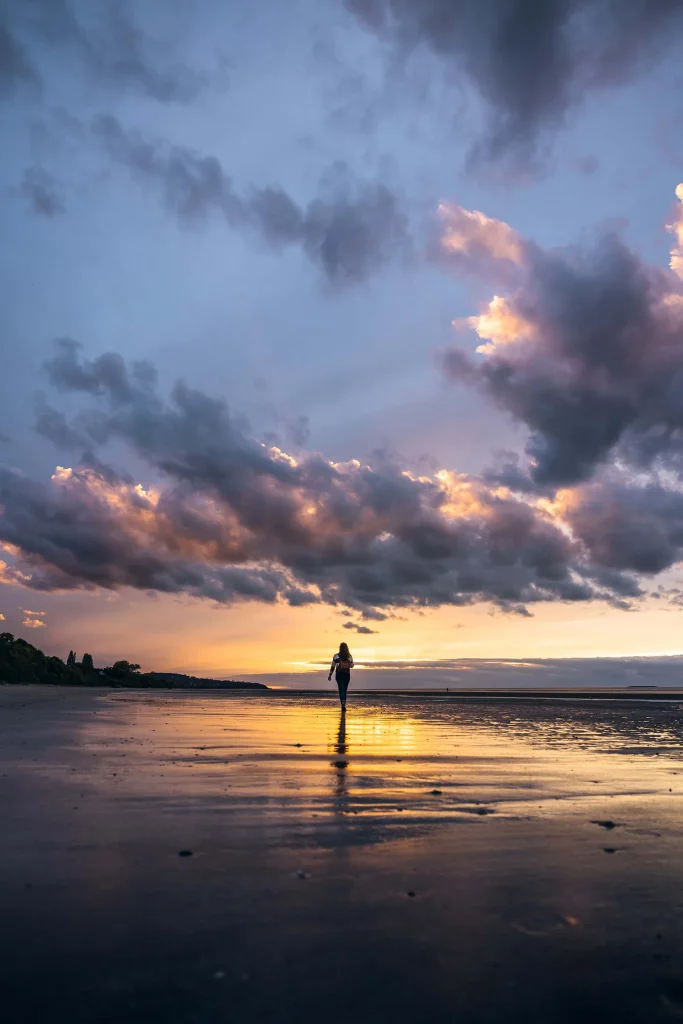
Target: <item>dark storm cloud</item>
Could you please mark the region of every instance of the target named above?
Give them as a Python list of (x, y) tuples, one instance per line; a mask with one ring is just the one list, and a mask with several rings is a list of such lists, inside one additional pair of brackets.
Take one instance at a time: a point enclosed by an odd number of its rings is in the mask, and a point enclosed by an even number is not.
[(683, 548), (683, 493), (654, 483), (638, 486), (625, 480), (608, 480), (582, 486), (568, 498), (565, 519), (577, 538), (586, 546), (591, 560), (611, 570), (634, 572), (655, 575), (680, 561)]
[(378, 267), (409, 247), (407, 220), (394, 193), (383, 184), (341, 182), (303, 207), (278, 187), (254, 189), (244, 197), (235, 191), (232, 181), (217, 158), (159, 140), (144, 139), (139, 133), (126, 130), (115, 117), (108, 115), (96, 119), (92, 130), (113, 159), (127, 168), (136, 179), (156, 190), (166, 209), (186, 225), (217, 215), (223, 217), (230, 226), (253, 230), (268, 244), (274, 247), (298, 245), (313, 262), (319, 265), (330, 282), (339, 285), (357, 282), (372, 274)]
[(304, 589), (291, 582), (283, 571), (275, 568), (214, 566), (173, 555), (158, 539), (155, 547), (134, 542), (132, 531), (144, 529), (144, 518), (151, 508), (148, 499), (124, 482), (114, 485), (101, 475), (88, 470), (72, 474), (52, 487), (29, 479), (0, 466), (1, 537), (4, 542), (22, 549), (21, 570), (0, 563), (0, 579), (47, 591), (99, 587), (114, 589), (124, 586), (167, 593), (181, 593), (227, 603), (241, 598), (272, 602), (280, 596), (294, 604), (306, 603), (307, 597)]
[(133, 397), (135, 388), (153, 387), (156, 382), (156, 374), (149, 365), (142, 362), (134, 363), (130, 374), (124, 361), (119, 354), (107, 353), (90, 362), (83, 362), (79, 356), (81, 346), (71, 338), (59, 338), (55, 344), (58, 354), (45, 365), (51, 384), (60, 391), (77, 391), (86, 392), (92, 395), (107, 395), (111, 401), (118, 403), (129, 401)]
[(41, 168), (33, 166), (25, 169), (20, 184), (14, 191), (15, 195), (26, 200), (30, 210), (40, 216), (52, 218), (64, 212), (65, 204), (60, 188), (53, 176)]
[[(495, 466), (481, 475), (482, 485), (518, 494), (534, 504), (534, 495), (581, 549), (584, 577), (608, 594), (614, 606), (625, 607), (639, 593), (641, 577), (653, 576), (680, 563), (683, 553), (683, 291), (681, 253), (683, 206), (677, 207), (669, 230), (675, 238), (669, 271), (643, 263), (616, 235), (609, 233), (590, 244), (546, 252), (519, 237), (510, 227), (476, 212), (445, 205), (442, 244), (445, 262), (451, 266), (454, 256), (486, 274), (497, 262), (515, 267), (510, 295), (496, 295), (478, 315), (456, 323), (457, 328), (472, 327), (482, 341), (475, 356), (457, 347), (443, 353), (444, 366), (451, 377), (478, 389), (530, 429), (525, 465), (514, 453), (500, 453)], [(675, 193), (683, 203), (683, 185)]]
[[(504, 487), (521, 494), (527, 494), (538, 493), (540, 489), (531, 477), (527, 469), (521, 465), (519, 456), (515, 453), (505, 453), (498, 454), (493, 466), (483, 470), (481, 476), (483, 482), (492, 487)], [(449, 352), (447, 358), (453, 357), (453, 352)], [(552, 494), (552, 489), (548, 489), (548, 493)]]
[(151, 39), (133, 19), (131, 5), (120, 0), (97, 0), (93, 3), (81, 0), (4, 0), (2, 12), (4, 23), (0, 23), (0, 89), (21, 80), (36, 80), (38, 76), (34, 68), (41, 66), (41, 57), (56, 52), (62, 63), (80, 69), (91, 81), (120, 90), (126, 89), (162, 102), (191, 102), (207, 86), (208, 76), (168, 57), (169, 43)]
[[(297, 461), (250, 438), (223, 403), (178, 383), (168, 402), (159, 396), (149, 366), (128, 367), (114, 354), (87, 361), (73, 342), (63, 340), (47, 366), (48, 379), (59, 389), (80, 393), (87, 406), (70, 421), (43, 402), (38, 428), (58, 442), (89, 449), (80, 471), (59, 471), (50, 485), (38, 484), (9, 473), (2, 478), (0, 539), (19, 551), (13, 571), (23, 573), (31, 587), (134, 585), (142, 589), (180, 590), (221, 599), (220, 588), (254, 587), (294, 604), (313, 600), (354, 609), (364, 620), (383, 620), (391, 608), (470, 604), (487, 600), (507, 611), (527, 615), (526, 605), (542, 601), (623, 600), (624, 593), (640, 594), (638, 584), (615, 569), (601, 579), (602, 568), (586, 557), (586, 546), (536, 506), (497, 493), (478, 480), (460, 476), (414, 477), (385, 457), (376, 469), (356, 462), (335, 464), (312, 452)], [(108, 441), (124, 444), (150, 467), (149, 473), (161, 486), (148, 492), (103, 466), (92, 453)], [(230, 572), (241, 569), (237, 582)]]
[[(520, 287), (508, 298), (496, 297), (482, 315), (468, 321), (488, 343), (480, 347), (482, 358), (454, 348), (443, 357), (449, 375), (477, 387), (530, 429), (531, 435), (526, 449), (530, 462), (530, 479), (538, 487), (571, 485), (587, 479), (612, 457), (645, 467), (655, 458), (669, 465), (683, 453), (683, 289), (677, 275), (643, 263), (618, 237), (609, 234), (592, 245), (548, 252), (525, 246)], [(525, 490), (524, 473), (509, 464), (506, 473), (509, 484)]]
[(45, 400), (42, 395), (37, 402), (35, 427), (39, 434), (49, 438), (60, 448), (72, 451), (78, 450), (85, 451), (88, 446), (88, 439), (83, 433), (76, 430), (70, 425), (65, 415), (52, 407)]
[(511, 155), (526, 160), (534, 155), (542, 132), (560, 125), (571, 108), (591, 89), (627, 81), (643, 64), (654, 59), (668, 47), (680, 46), (683, 24), (682, 0), (631, 0), (621, 3), (611, 0), (434, 0), (345, 0), (346, 7), (370, 30), (394, 46), (405, 57), (422, 44), (440, 58), (448, 70), (468, 77), (490, 109), (488, 133), (475, 150), (474, 157), (490, 159)]

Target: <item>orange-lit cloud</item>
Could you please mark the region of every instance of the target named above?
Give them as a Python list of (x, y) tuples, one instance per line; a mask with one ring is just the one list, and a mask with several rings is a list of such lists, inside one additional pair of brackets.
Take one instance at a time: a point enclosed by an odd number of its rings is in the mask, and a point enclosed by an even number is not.
[[(456, 326), (468, 325), (485, 341), (476, 350), (485, 359), (476, 361), (465, 349), (453, 347), (444, 352), (443, 363), (448, 375), (476, 388), (529, 429), (526, 476), (509, 466), (503, 478), (512, 489), (565, 486), (585, 481), (612, 460), (642, 469), (658, 459), (660, 469), (669, 464), (677, 472), (681, 452), (680, 382), (683, 378), (683, 292), (678, 278), (644, 262), (612, 231), (590, 245), (545, 251), (514, 236), (513, 253), (506, 250), (507, 233), (499, 244), (491, 244), (488, 251), (519, 254), (519, 266), (509, 294), (496, 294), (482, 313), (456, 322)], [(672, 269), (683, 272), (683, 208), (680, 204), (674, 223), (669, 226), (678, 244), (672, 252)], [(455, 240), (466, 251), (468, 231), (462, 229)], [(468, 233), (477, 239), (476, 221)], [(683, 184), (676, 194), (683, 201)]]
[(485, 340), (484, 344), (478, 346), (476, 351), (481, 354), (492, 355), (497, 347), (510, 344), (523, 338), (532, 336), (535, 332), (534, 325), (527, 321), (513, 310), (508, 299), (495, 294), (484, 313), (454, 322), (454, 326), (459, 327), (466, 325), (476, 331), (479, 337)]
[(22, 621), (22, 625), (28, 628), (34, 629), (37, 628), (43, 628), (45, 624), (44, 618), (46, 614), (44, 611), (35, 611), (25, 608), (23, 610), (25, 618)]
[(22, 625), (27, 628), (41, 628), (45, 626), (45, 622), (37, 618), (32, 618), (27, 616), (22, 620)]
[(679, 202), (675, 212), (675, 217), (671, 224), (667, 225), (667, 229), (673, 234), (676, 240), (676, 245), (672, 248), (670, 256), (670, 267), (679, 277), (683, 278), (683, 182), (677, 186), (675, 191)]
[(518, 232), (502, 221), (491, 218), (477, 210), (468, 210), (458, 205), (442, 201), (438, 208), (438, 214), (443, 223), (441, 238), (441, 248), (445, 254), (473, 258), (487, 257), (492, 260), (502, 260), (521, 265), (524, 258), (524, 243)]
[[(463, 260), (503, 262), (515, 269), (511, 294), (495, 294), (482, 312), (466, 321), (482, 341), (479, 360), (453, 349), (444, 358), (448, 372), (474, 385), (528, 427), (527, 462), (468, 476), (449, 469), (423, 475), (382, 456), (375, 466), (352, 460), (338, 464), (313, 451), (294, 456), (249, 436), (224, 403), (179, 382), (166, 399), (158, 393), (153, 368), (129, 367), (113, 352), (88, 361), (75, 342), (63, 339), (46, 367), (48, 380), (59, 390), (77, 392), (94, 407), (70, 420), (45, 404), (37, 422), (40, 433), (87, 453), (113, 442), (130, 450), (152, 483), (143, 485), (92, 456), (81, 467), (58, 466), (49, 483), (39, 483), (0, 466), (0, 540), (9, 559), (2, 564), (3, 580), (40, 591), (125, 588), (203, 598), (223, 604), (247, 600), (294, 606), (319, 604), (353, 610), (365, 619), (383, 621), (396, 610), (489, 603), (524, 615), (531, 604), (603, 600), (619, 604), (643, 595), (641, 574), (653, 575), (677, 563), (683, 547), (682, 496), (661, 476), (636, 491), (626, 469), (640, 471), (652, 452), (672, 474), (683, 451), (677, 382), (683, 375), (683, 296), (675, 275), (646, 265), (612, 234), (594, 248), (545, 251), (524, 241), (509, 225), (478, 212), (442, 204), (443, 249)], [(632, 494), (635, 499), (629, 517), (613, 511)], [(602, 535), (620, 529), (624, 544)]]
[[(513, 494), (509, 488), (444, 470), (430, 476), (416, 476), (392, 464), (376, 469), (354, 462), (334, 464), (312, 455), (295, 462), (260, 446), (256, 452), (244, 437), (240, 442), (240, 460), (249, 452), (251, 470), (237, 495), (222, 495), (220, 478), (195, 482), (190, 492), (172, 486), (147, 489), (108, 470), (58, 468), (49, 486), (39, 486), (20, 477), (0, 471), (0, 494), (5, 508), (0, 527), (19, 555), (5, 572), (12, 581), (43, 591), (101, 587), (114, 590), (125, 587), (205, 597), (224, 604), (246, 599), (295, 605), (320, 603), (356, 609), (365, 619), (383, 620), (392, 608), (467, 604), (484, 600), (526, 614), (524, 604), (550, 600), (586, 600), (611, 594), (591, 581), (595, 570), (584, 561), (568, 530), (546, 510)], [(632, 582), (613, 578), (611, 593), (637, 592)]]
[[(30, 582), (30, 577), (21, 572), (17, 564), (12, 564), (0, 559), (0, 583), (7, 585), (23, 585)], [(18, 547), (13, 544), (11, 554), (13, 559), (18, 562), (23, 558), (23, 551)]]

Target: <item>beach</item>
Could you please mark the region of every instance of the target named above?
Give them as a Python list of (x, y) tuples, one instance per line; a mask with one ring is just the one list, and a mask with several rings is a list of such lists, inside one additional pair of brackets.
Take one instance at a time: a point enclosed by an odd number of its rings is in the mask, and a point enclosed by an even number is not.
[(0, 957), (5, 1020), (12, 1022), (277, 1022), (326, 1020), (326, 1024), (458, 1020), (470, 1022), (669, 1021), (683, 1018), (683, 702), (645, 695), (627, 700), (465, 697), (454, 694), (351, 694), (345, 719), (333, 693), (143, 692), (9, 685), (0, 689), (0, 902), (2, 910)]

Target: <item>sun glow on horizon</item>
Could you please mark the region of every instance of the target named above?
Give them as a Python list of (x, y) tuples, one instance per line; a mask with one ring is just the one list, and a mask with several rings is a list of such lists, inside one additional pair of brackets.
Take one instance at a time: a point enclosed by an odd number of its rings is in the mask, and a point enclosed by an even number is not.
[[(173, 671), (218, 678), (244, 678), (272, 674), (311, 679), (318, 672), (322, 681), (341, 640), (347, 640), (360, 670), (373, 676), (381, 665), (394, 665), (398, 673), (409, 671), (398, 666), (427, 666), (439, 661), (472, 660), (517, 662), (538, 659), (605, 658), (683, 655), (671, 639), (680, 632), (680, 609), (650, 600), (637, 615), (601, 605), (536, 605), (533, 619), (493, 611), (489, 606), (432, 609), (423, 613), (402, 611), (398, 617), (371, 624), (377, 632), (369, 637), (344, 628), (347, 621), (327, 605), (299, 608), (266, 606), (251, 602), (228, 609), (213, 608), (197, 600), (147, 596), (127, 591), (121, 593), (42, 595), (39, 608), (46, 613), (38, 645), (48, 653), (67, 654), (69, 647), (92, 652), (97, 664), (109, 664), (121, 658), (140, 663), (145, 670)], [(4, 628), (20, 636), (26, 590), (15, 585), (0, 591)]]

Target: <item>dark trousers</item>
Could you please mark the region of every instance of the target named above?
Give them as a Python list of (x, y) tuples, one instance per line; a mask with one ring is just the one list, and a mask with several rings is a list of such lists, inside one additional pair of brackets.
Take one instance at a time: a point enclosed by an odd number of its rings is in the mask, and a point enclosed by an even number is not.
[(350, 681), (350, 670), (336, 669), (335, 676), (338, 687), (340, 700), (342, 703), (346, 703), (347, 691)]

